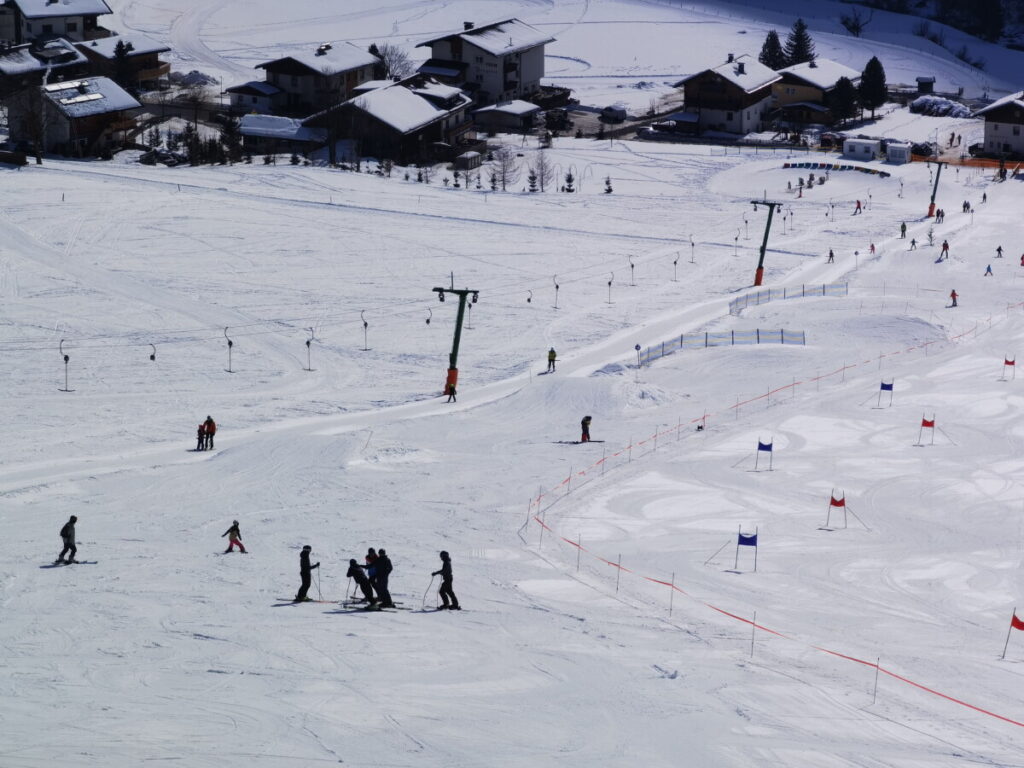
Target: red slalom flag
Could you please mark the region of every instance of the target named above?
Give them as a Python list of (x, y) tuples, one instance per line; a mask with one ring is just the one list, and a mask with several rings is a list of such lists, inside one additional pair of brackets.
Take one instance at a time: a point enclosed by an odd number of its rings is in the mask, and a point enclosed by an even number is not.
[(833, 495), (830, 502), (830, 506), (837, 507), (845, 507), (845, 497), (841, 499), (837, 500)]
[(1015, 366), (1015, 360), (1011, 360), (1007, 359), (1004, 358), (1004, 366)]
[(922, 423), (921, 424), (922, 428), (934, 428), (935, 424), (934, 418), (933, 420), (922, 419)]
[(1024, 630), (1024, 620), (1018, 618), (1014, 612), (1011, 622), (1011, 627), (1020, 630)]

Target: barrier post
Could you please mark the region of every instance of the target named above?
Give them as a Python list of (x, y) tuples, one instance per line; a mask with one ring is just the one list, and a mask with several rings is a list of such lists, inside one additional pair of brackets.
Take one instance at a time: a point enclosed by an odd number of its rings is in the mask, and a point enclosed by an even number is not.
[(671, 617), (673, 612), (674, 592), (675, 591), (674, 584), (674, 579), (675, 573), (673, 572), (671, 577), (670, 588), (670, 596), (669, 613), (669, 617)]
[(566, 496), (571, 492), (571, 480), (573, 475), (574, 467), (570, 465), (570, 471), (567, 480), (567, 487)]
[(580, 568), (581, 543), (581, 534), (578, 533), (577, 548), (577, 558), (576, 571), (579, 572)]

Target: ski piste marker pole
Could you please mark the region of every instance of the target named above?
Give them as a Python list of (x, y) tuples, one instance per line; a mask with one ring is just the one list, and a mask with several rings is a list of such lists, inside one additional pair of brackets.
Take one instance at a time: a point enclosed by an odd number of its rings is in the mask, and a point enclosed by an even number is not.
[(425, 603), (426, 597), (429, 592), (431, 588), (435, 578), (435, 574), (432, 574), (430, 583), (427, 589), (424, 594), (421, 606), (421, 608), (425, 609)]
[(320, 587), (320, 576), (319, 567), (316, 569), (317, 573), (317, 581), (318, 599), (322, 601), (322, 595)]

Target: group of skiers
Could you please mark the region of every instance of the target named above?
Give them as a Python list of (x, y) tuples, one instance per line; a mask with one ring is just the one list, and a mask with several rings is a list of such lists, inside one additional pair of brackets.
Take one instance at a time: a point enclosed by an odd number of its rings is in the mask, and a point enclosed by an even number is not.
[(212, 417), (208, 415), (205, 421), (198, 425), (197, 434), (197, 444), (196, 451), (212, 450), (214, 447), (214, 437), (216, 433), (217, 427)]

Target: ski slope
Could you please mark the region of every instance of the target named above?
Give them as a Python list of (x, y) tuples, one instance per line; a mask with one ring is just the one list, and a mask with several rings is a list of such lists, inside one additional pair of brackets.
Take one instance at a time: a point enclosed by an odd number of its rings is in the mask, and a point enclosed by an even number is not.
[[(1012, 609), (1023, 599), (1022, 388), (1002, 362), (1023, 350), (1021, 181), (995, 182), (979, 170), (943, 171), (937, 200), (948, 216), (937, 226), (924, 217), (932, 187), (927, 166), (885, 167), (892, 177), (840, 171), (799, 199), (787, 153), (727, 155), (713, 148), (557, 139), (550, 158), (583, 183), (578, 195), (455, 189), (392, 178), (281, 165), (164, 169), (141, 166), (128, 154), (111, 163), (58, 161), (0, 172), (6, 194), (0, 202), (0, 416), (6, 432), (0, 458), (0, 766), (132, 766), (170, 759), (191, 766), (689, 765), (693, 766), (1021, 766), (1024, 633), (1015, 632), (1001, 661)], [(390, 590), (407, 610), (370, 615), (327, 604), (280, 605), (298, 587), (298, 551), (313, 546), (315, 597), (342, 599), (348, 559), (384, 546), (395, 564)], [(786, 223), (776, 215), (764, 266), (770, 287), (849, 283), (847, 297), (776, 300), (729, 316), (728, 301), (749, 292), (766, 216), (751, 199), (785, 200)], [(695, 331), (804, 330), (808, 345), (720, 347), (679, 352), (638, 370), (634, 349)], [(191, 17), (193, 46), (238, 61), (222, 42), (273, 31), (264, 6), (222, 5)], [(430, 290), (452, 284), (481, 292), (462, 338), (458, 403), (440, 397), (456, 313)], [(663, 5), (506, 3), (520, 18), (679, 12)], [(393, 7), (401, 32), (431, 34), (469, 5)], [(175, 4), (119, 3), (120, 20), (153, 34), (176, 19)], [(461, 613), (433, 612), (441, 548), (451, 552)], [(45, 569), (59, 551), (58, 530), (70, 514), (78, 516), (79, 558), (97, 564)], [(208, 413), (219, 423), (215, 452), (193, 453), (194, 429)], [(846, 494), (850, 526), (823, 530), (830, 493)], [(222, 534), (236, 518), (250, 555), (225, 554)], [(734, 546), (737, 528), (759, 534), (758, 564)], [(756, 442), (771, 440), (773, 471), (754, 471)], [(571, 445), (584, 414), (593, 415), (593, 445)], [(346, 23), (368, 25), (386, 12), (355, 5)], [(556, 374), (544, 374), (549, 346), (559, 350)], [(881, 380), (894, 382), (892, 406), (878, 397)], [(535, 143), (508, 138), (529, 163)], [(944, 238), (952, 257), (935, 263)]]

